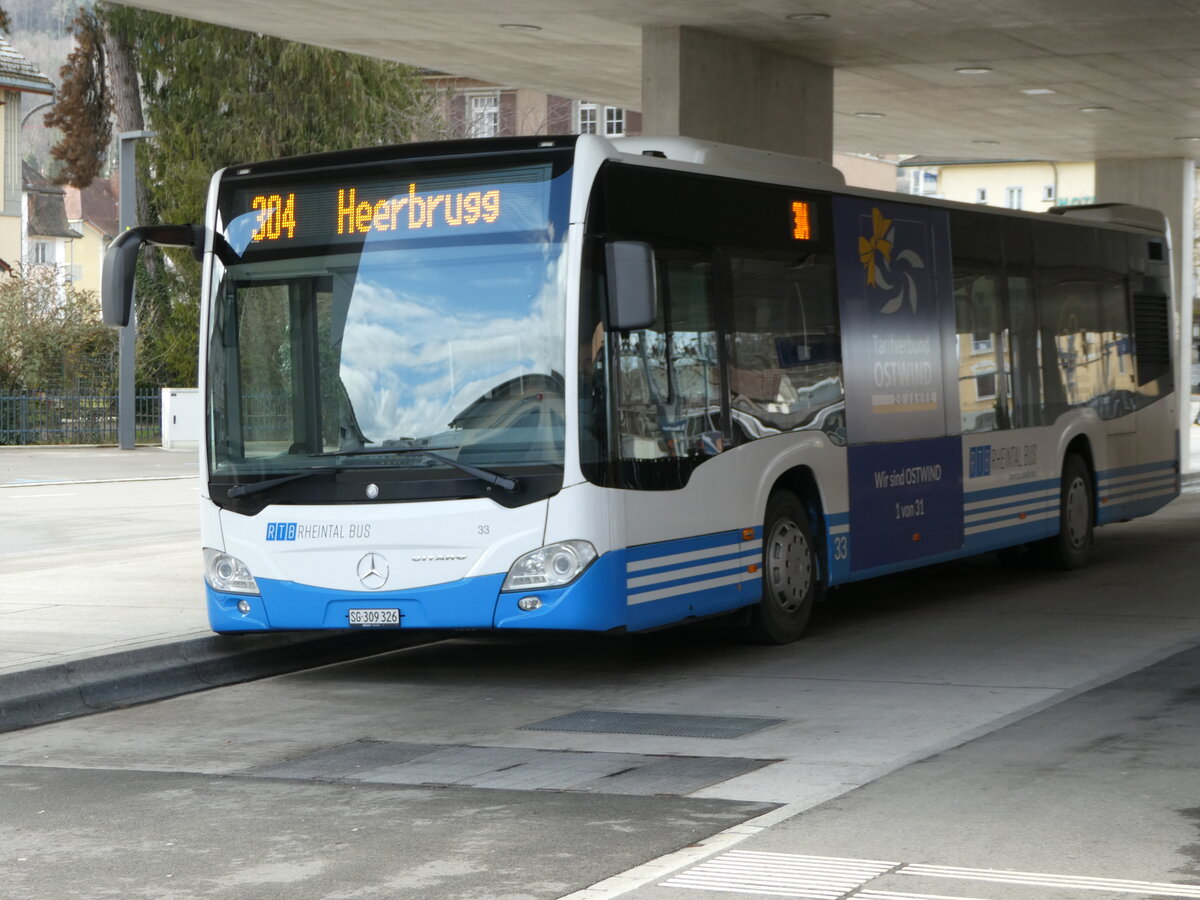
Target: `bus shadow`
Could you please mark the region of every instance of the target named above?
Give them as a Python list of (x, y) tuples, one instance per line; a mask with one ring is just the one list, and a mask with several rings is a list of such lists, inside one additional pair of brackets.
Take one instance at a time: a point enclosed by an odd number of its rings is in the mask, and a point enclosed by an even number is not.
[(1111, 536), (1098, 531), (1092, 564), (1078, 572), (1050, 572), (1032, 563), (1015, 567), (1002, 565), (992, 553), (841, 586), (816, 608), (804, 638), (787, 646), (760, 646), (743, 641), (736, 614), (641, 634), (463, 632), (444, 635), (443, 639), (337, 667), (338, 679), (357, 680), (397, 679), (450, 685), (489, 681), (515, 686), (553, 683), (560, 686), (603, 685), (672, 678), (702, 670), (751, 665), (762, 660), (795, 658), (798, 662), (821, 646), (869, 638), (867, 632), (913, 626), (929, 619), (969, 616), (996, 617), (1021, 606), (1034, 611), (1046, 596), (1086, 596), (1094, 576), (1109, 580), (1135, 561), (1151, 566), (1165, 566), (1174, 551), (1151, 539), (1136, 542), (1115, 531)]

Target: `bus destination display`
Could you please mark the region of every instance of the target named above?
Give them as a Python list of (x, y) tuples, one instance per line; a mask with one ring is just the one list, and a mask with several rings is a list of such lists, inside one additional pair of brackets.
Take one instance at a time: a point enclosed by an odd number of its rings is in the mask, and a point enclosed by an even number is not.
[(232, 193), (226, 238), (238, 254), (259, 249), (313, 246), (376, 239), (439, 236), (473, 233), (545, 232), (549, 222), (551, 184), (547, 167), (537, 166), (508, 171), (421, 179), (346, 179), (337, 182), (274, 184), (267, 188), (235, 189)]

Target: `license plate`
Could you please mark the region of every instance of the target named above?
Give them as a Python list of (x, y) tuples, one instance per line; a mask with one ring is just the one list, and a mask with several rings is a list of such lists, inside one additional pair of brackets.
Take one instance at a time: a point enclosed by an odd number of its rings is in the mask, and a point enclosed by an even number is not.
[(348, 613), (349, 625), (353, 627), (394, 627), (400, 625), (400, 611), (396, 608), (381, 608), (379, 609), (350, 609)]

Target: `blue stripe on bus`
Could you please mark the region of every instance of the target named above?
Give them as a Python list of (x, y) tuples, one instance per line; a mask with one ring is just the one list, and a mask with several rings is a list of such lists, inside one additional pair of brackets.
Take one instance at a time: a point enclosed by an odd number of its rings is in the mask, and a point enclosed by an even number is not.
[(1174, 492), (1176, 481), (1174, 473), (1167, 475), (1157, 475), (1152, 478), (1141, 479), (1134, 481), (1125, 481), (1118, 485), (1111, 485), (1108, 490), (1102, 492), (1106, 498), (1111, 499), (1118, 497), (1127, 497), (1131, 494), (1146, 493), (1144, 492), (1158, 493), (1166, 491)]
[[(723, 552), (718, 555), (706, 555), (690, 561), (659, 565), (646, 568), (629, 568), (627, 563), (627, 571), (629, 579), (638, 578), (660, 576), (667, 573), (703, 565), (734, 562), (741, 559), (745, 551), (730, 547), (727, 552)], [(655, 559), (639, 561), (643, 564), (658, 561)], [(756, 553), (761, 548), (756, 544)]]
[[(986, 519), (973, 519), (965, 523), (968, 534), (977, 534), (981, 531), (983, 526), (1006, 522), (1013, 522), (1015, 518), (1017, 523), (1009, 527), (1017, 527), (1033, 516), (1040, 516), (1050, 513), (1057, 515), (1059, 508), (1059, 504), (1056, 498), (1055, 501), (1034, 509), (1030, 509), (1023, 512), (1021, 517), (1016, 517), (1010, 514), (998, 516)], [(999, 531), (1004, 529), (990, 529), (995, 531)]]
[(849, 511), (837, 513), (830, 513), (825, 515), (826, 526), (830, 528), (842, 525), (848, 525), (850, 520)]
[(958, 556), (966, 556), (988, 552), (1037, 540), (1057, 533), (1059, 527), (1058, 514), (1058, 503), (1043, 509), (1041, 518), (1031, 518), (998, 528), (969, 532), (965, 538), (963, 552)]
[(761, 526), (748, 529), (752, 539), (747, 541), (742, 530), (718, 533), (633, 547), (625, 551), (624, 592), (629, 629), (639, 630), (691, 617), (697, 617), (734, 609), (757, 602), (761, 594), (761, 580), (758, 570), (761, 559)]
[(964, 495), (964, 503), (967, 504), (994, 499), (1006, 498), (1052, 490), (1058, 491), (1061, 479), (1044, 479), (1036, 481), (1022, 482), (1016, 484), (967, 492)]
[(1101, 492), (1104, 501), (1109, 502), (1144, 495), (1150, 495), (1162, 493), (1176, 493), (1175, 485), (1177, 480), (1173, 476), (1168, 480), (1156, 479), (1149, 481), (1123, 484), (1113, 486)]
[(686, 538), (632, 546), (627, 549), (627, 564), (655, 558), (725, 546), (732, 547), (742, 540), (740, 531), (727, 531)]
[(1102, 525), (1114, 522), (1123, 521), (1148, 515), (1160, 509), (1178, 496), (1178, 492), (1174, 490), (1168, 492), (1161, 492), (1141, 499), (1109, 504), (1099, 511), (1097, 518), (1097, 524)]
[(1107, 470), (1097, 473), (1101, 481), (1108, 480), (1127, 475), (1176, 470), (1176, 460), (1162, 460), (1153, 462)]
[[(1038, 496), (1022, 497), (1010, 502), (990, 504), (969, 509), (964, 509), (964, 515), (968, 522), (975, 516), (999, 512), (1003, 510), (1012, 510), (1036, 504), (1048, 502), (1044, 492), (1039, 492)], [(1053, 498), (1056, 503), (1058, 498)]]
[(1174, 458), (1107, 470), (1098, 474), (1099, 490), (1101, 501), (1097, 516), (1097, 526), (1148, 515), (1163, 507), (1179, 494), (1179, 471), (1177, 462)]

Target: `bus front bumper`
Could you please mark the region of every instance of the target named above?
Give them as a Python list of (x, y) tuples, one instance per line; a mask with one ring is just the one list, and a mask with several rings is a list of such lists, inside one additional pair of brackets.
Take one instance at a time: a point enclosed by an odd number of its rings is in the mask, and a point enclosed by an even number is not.
[[(608, 631), (626, 627), (623, 554), (607, 554), (594, 562), (574, 583), (563, 588), (501, 592), (504, 574), (480, 576), (444, 584), (404, 590), (363, 593), (311, 587), (283, 581), (257, 579), (260, 595), (227, 594), (204, 585), (210, 624), (214, 632), (225, 634), (287, 630), (368, 628), (471, 629)], [(372, 623), (355, 625), (351, 619)]]

